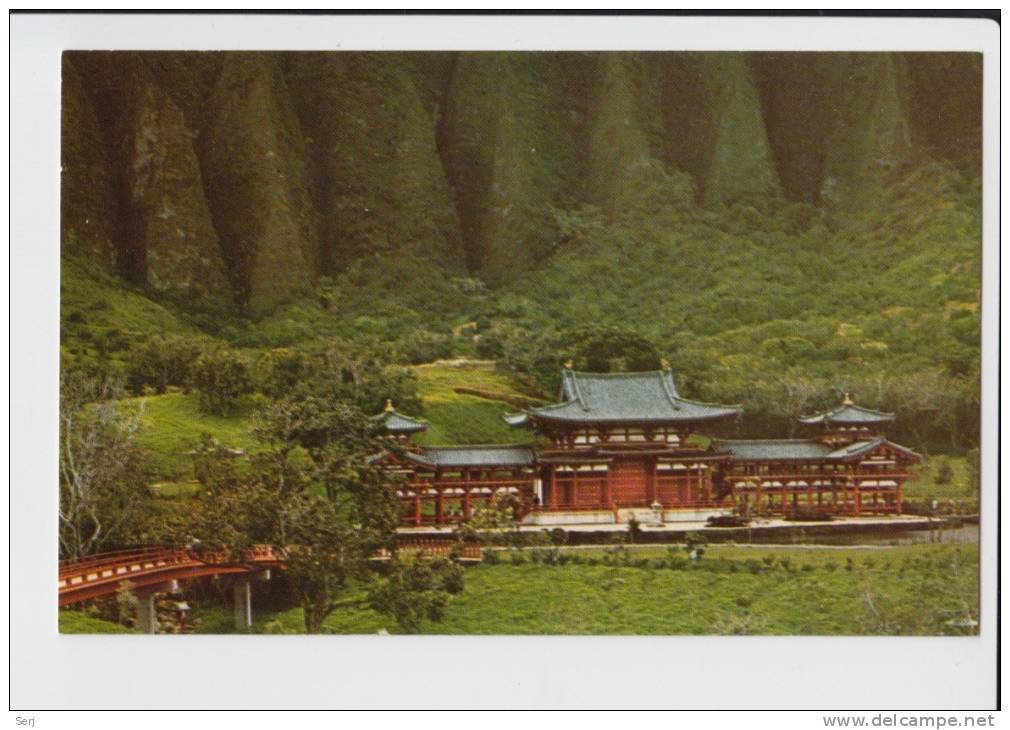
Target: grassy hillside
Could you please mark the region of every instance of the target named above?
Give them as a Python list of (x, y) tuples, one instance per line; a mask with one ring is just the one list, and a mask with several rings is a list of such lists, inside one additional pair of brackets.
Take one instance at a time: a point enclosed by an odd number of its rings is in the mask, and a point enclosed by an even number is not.
[(944, 502), (950, 500), (976, 502), (979, 498), (977, 487), (972, 475), (972, 469), (969, 459), (950, 455), (937, 455), (926, 459), (921, 465), (913, 469), (912, 477), (905, 485), (903, 491), (905, 497), (928, 502), (935, 499)]
[[(62, 343), (65, 362), (112, 370), (130, 358), (130, 348), (156, 333), (211, 337), (254, 358), (267, 348), (350, 349), (380, 362), (409, 366), (459, 356), (495, 359), (547, 395), (579, 329), (619, 326), (650, 342), (658, 357), (669, 358), (686, 397), (744, 405), (739, 436), (796, 436), (796, 415), (833, 406), (847, 390), (863, 405), (899, 413), (893, 436), (919, 451), (963, 453), (978, 443), (980, 336), (981, 206), (978, 158), (977, 59), (955, 54), (198, 54), (68, 55)], [(433, 425), (426, 442), (509, 441), (523, 438), (500, 423), (498, 404), (459, 394), (432, 375), (424, 409)], [(236, 310), (212, 302), (195, 283), (186, 298), (185, 260), (202, 261), (216, 235)], [(957, 105), (941, 102), (928, 90), (956, 85)], [(122, 279), (105, 259), (112, 235)], [(83, 265), (75, 250), (104, 263)]]
[(140, 290), (126, 286), (123, 280), (107, 273), (97, 266), (75, 257), (64, 257), (61, 261), (60, 295), (61, 299), (61, 355), (70, 363), (82, 360), (121, 360), (129, 346), (154, 334), (198, 335), (200, 331), (169, 305), (157, 303)]
[(519, 411), (516, 405), (456, 392), (453, 388), (466, 387), (503, 395), (523, 397), (513, 380), (506, 374), (489, 367), (457, 367), (433, 365), (424, 365), (414, 369), (418, 379), (418, 391), (424, 407), (423, 416), (431, 424), (428, 430), (415, 439), (425, 445), (489, 443), (496, 444), (529, 442), (532, 435), (526, 430), (509, 427), (502, 420), (503, 413)]
[(256, 442), (251, 433), (252, 424), (251, 417), (256, 405), (249, 397), (239, 404), (234, 413), (228, 416), (217, 416), (204, 413), (199, 409), (196, 395), (173, 392), (157, 396), (146, 396), (130, 401), (141, 401), (143, 405), (143, 429), (139, 440), (150, 456), (148, 464), (156, 481), (171, 481), (192, 476), (192, 460), (188, 452), (195, 448), (202, 433), (209, 433), (227, 446), (248, 451), (255, 448)]
[[(419, 396), (423, 405), (422, 417), (430, 423), (429, 430), (415, 439), (425, 445), (484, 443), (528, 443), (532, 438), (527, 430), (508, 427), (501, 418), (504, 413), (517, 411), (517, 406), (508, 403), (456, 392), (454, 388), (465, 387), (516, 398), (528, 397), (519, 390), (511, 377), (488, 364), (472, 364), (462, 367), (447, 365), (428, 365), (415, 368)], [(149, 455), (148, 463), (152, 478), (163, 494), (170, 495), (192, 477), (192, 460), (189, 453), (196, 445), (202, 433), (209, 433), (225, 445), (247, 451), (254, 450), (257, 445), (252, 433), (252, 419), (259, 397), (245, 397), (230, 416), (218, 416), (202, 413), (195, 395), (179, 392), (170, 392), (163, 395), (152, 395), (129, 399), (126, 403), (143, 405), (143, 429), (139, 440)]]

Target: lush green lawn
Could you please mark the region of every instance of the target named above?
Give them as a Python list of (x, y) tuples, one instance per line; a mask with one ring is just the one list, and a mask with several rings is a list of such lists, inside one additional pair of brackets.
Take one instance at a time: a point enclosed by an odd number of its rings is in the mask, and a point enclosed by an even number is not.
[(59, 610), (59, 633), (64, 634), (97, 634), (120, 633), (132, 633), (130, 629), (113, 622), (90, 616), (80, 611), (74, 610)]
[(234, 414), (226, 417), (209, 415), (199, 410), (196, 395), (175, 392), (162, 395), (130, 399), (130, 403), (142, 402), (144, 427), (141, 432), (141, 443), (149, 452), (149, 464), (155, 480), (171, 482), (192, 478), (192, 457), (188, 454), (197, 444), (202, 433), (210, 433), (227, 446), (247, 450), (255, 447), (256, 443), (251, 433), (253, 405), (249, 399), (242, 401)]
[[(426, 622), (424, 633), (469, 634), (769, 634), (832, 635), (955, 634), (973, 630), (947, 624), (948, 620), (977, 619), (977, 545), (919, 545), (881, 549), (777, 549), (711, 546), (696, 565), (684, 560), (684, 550), (673, 549), (678, 568), (669, 567), (669, 551), (664, 547), (628, 551), (631, 564), (624, 565), (620, 553), (607, 555), (606, 551), (568, 551), (565, 555), (579, 555), (579, 564), (549, 565), (532, 563), (528, 552), (521, 565), (513, 565), (510, 554), (502, 554), (500, 564), (483, 564), (466, 569), (466, 591), (453, 598), (442, 623)], [(326, 620), (325, 631), (335, 633), (399, 632), (393, 621), (365, 608), (340, 609)], [(254, 632), (302, 632), (303, 628), (301, 608), (256, 613)], [(229, 610), (211, 607), (200, 611), (202, 633), (231, 631)], [(649, 561), (649, 567), (638, 567), (641, 560)]]
[(418, 380), (418, 391), (424, 407), (424, 416), (431, 424), (428, 431), (418, 436), (416, 440), (424, 445), (525, 443), (531, 439), (527, 430), (511, 428), (502, 419), (503, 413), (519, 411), (518, 407), (506, 403), (455, 392), (454, 388), (461, 386), (514, 396), (522, 395), (509, 376), (488, 366), (460, 367), (426, 365), (413, 368)]
[[(936, 455), (927, 458), (913, 470), (913, 477), (905, 484), (904, 491), (905, 497), (925, 500), (978, 499), (978, 492), (973, 484), (968, 459), (962, 456)], [(938, 480), (939, 473), (945, 463), (950, 467), (950, 478), (945, 484)]]

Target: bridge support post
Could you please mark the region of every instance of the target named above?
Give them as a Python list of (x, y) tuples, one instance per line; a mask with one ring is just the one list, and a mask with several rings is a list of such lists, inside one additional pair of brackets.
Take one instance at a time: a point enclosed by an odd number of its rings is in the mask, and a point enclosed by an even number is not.
[(136, 596), (138, 600), (135, 626), (135, 630), (139, 633), (148, 634), (153, 634), (157, 633), (158, 625), (155, 606), (155, 590), (137, 592)]
[(265, 569), (251, 575), (244, 575), (236, 578), (233, 584), (233, 592), (234, 604), (233, 611), (235, 628), (240, 631), (244, 631), (252, 627), (252, 581), (265, 581), (271, 579), (271, 570)]
[(137, 609), (135, 629), (138, 633), (151, 634), (158, 633), (159, 627), (155, 604), (155, 594), (160, 593), (170, 593), (175, 594), (181, 591), (178, 580), (171, 580), (162, 584), (142, 589), (136, 592), (137, 602)]
[(244, 631), (251, 627), (252, 621), (251, 582), (248, 578), (243, 577), (236, 580), (233, 586), (234, 606), (234, 623), (237, 630)]

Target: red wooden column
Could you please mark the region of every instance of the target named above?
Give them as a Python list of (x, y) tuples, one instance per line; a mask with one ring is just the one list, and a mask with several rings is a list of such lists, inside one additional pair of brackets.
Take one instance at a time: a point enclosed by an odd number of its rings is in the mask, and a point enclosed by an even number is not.
[(416, 526), (421, 526), (421, 521), (422, 510), (421, 505), (421, 497), (419, 489), (415, 489), (414, 494), (414, 521)]
[(437, 489), (436, 492), (436, 517), (435, 515), (436, 524), (442, 524), (444, 520), (444, 508), (443, 489)]
[(463, 506), (463, 513), (464, 519), (469, 520), (471, 516), (470, 499), (470, 490), (469, 485), (464, 485)]
[(897, 482), (895, 498), (896, 498), (896, 514), (901, 516), (902, 512), (902, 481), (899, 479)]
[(608, 465), (606, 474), (603, 478), (603, 509), (613, 509), (613, 504), (612, 491), (610, 475), (610, 468)]
[(549, 498), (550, 508), (556, 510), (558, 506), (557, 491), (555, 473), (556, 469), (556, 465), (550, 465), (550, 472), (549, 485), (550, 491)]
[(650, 470), (647, 477), (647, 498), (650, 505), (654, 503), (658, 500), (658, 487), (657, 478), (658, 462), (654, 459)]

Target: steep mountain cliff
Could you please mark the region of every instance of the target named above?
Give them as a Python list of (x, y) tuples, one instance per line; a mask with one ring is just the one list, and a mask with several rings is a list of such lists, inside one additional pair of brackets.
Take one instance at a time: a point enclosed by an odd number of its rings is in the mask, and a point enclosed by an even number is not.
[(68, 252), (83, 251), (149, 292), (197, 309), (230, 306), (259, 317), (325, 277), (387, 270), (390, 260), (419, 262), (448, 278), (471, 277), (496, 286), (553, 261), (572, 235), (573, 216), (611, 228), (617, 219), (652, 219), (664, 210), (713, 211), (744, 204), (755, 210), (785, 210), (791, 204), (810, 204), (820, 212), (794, 210), (807, 227), (819, 214), (835, 220), (872, 214), (884, 195), (934, 163), (977, 178), (981, 126), (980, 59), (970, 54), (632, 53), (72, 53), (64, 54), (62, 242)]
[[(128, 278), (146, 285), (153, 291), (180, 301), (195, 299), (218, 306), (231, 303), (220, 239), (208, 211), (207, 199), (191, 131), (179, 107), (149, 73), (140, 54), (101, 53), (81, 64), (94, 108), (101, 111), (94, 118), (102, 133), (93, 128), (87, 138), (68, 121), (64, 127), (64, 158), (87, 145), (92, 162), (94, 188), (91, 194), (78, 177), (74, 185), (68, 177), (64, 180), (64, 204), (78, 199), (83, 210), (94, 211), (104, 230), (111, 230), (121, 271)], [(103, 248), (101, 235), (89, 236), (78, 215), (64, 218), (64, 232), (73, 230), (75, 239), (93, 240), (89, 249)], [(78, 77), (71, 60), (65, 63), (69, 80)], [(87, 126), (92, 116), (77, 111)], [(85, 98), (78, 105), (87, 109)], [(68, 83), (65, 93), (75, 87)]]

